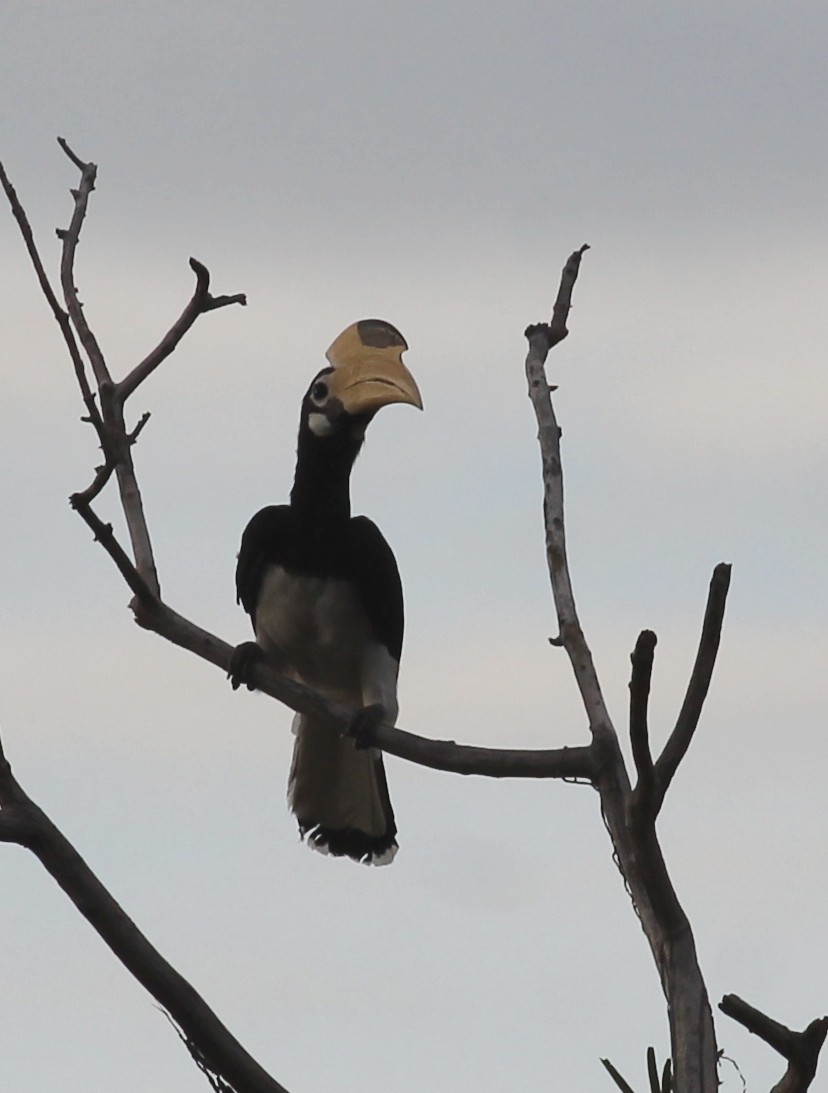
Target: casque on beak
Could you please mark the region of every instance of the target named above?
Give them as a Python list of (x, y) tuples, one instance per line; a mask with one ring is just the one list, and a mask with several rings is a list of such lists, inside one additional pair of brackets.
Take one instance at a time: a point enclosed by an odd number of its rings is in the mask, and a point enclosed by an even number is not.
[(347, 413), (354, 415), (374, 412), (383, 406), (394, 403), (406, 403), (422, 409), (422, 400), (415, 380), (402, 361), (402, 354), (408, 347), (401, 334), (391, 324), (381, 320), (360, 320), (350, 326), (332, 343), (326, 355), (334, 370), (329, 382), (330, 393), (338, 399)]

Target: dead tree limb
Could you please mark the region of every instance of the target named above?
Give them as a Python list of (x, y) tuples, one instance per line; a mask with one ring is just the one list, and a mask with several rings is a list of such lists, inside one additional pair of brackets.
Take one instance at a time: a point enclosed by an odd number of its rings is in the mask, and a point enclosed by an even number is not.
[(190, 257), (189, 264), (196, 276), (196, 287), (192, 297), (179, 318), (156, 347), (116, 386), (115, 399), (122, 406), (129, 396), (175, 349), (181, 340), (200, 315), (209, 311), (235, 303), (246, 306), (246, 294), (226, 295), (213, 298), (209, 292), (210, 274), (206, 267), (195, 259)]
[(649, 742), (648, 705), (655, 647), (657, 639), (652, 631), (645, 630), (640, 634), (631, 658), (632, 670), (630, 685), (630, 735), (633, 758), (639, 780), (633, 792), (643, 802), (649, 802), (654, 791), (655, 771)]
[(634, 653), (631, 693), (631, 741), (639, 781), (633, 791), (617, 736), (606, 707), (592, 657), (578, 619), (566, 553), (560, 435), (545, 369), (548, 351), (567, 334), (566, 321), (585, 246), (571, 255), (563, 270), (551, 322), (532, 325), (526, 331), (528, 345), (526, 372), (529, 394), (537, 419), (544, 491), (544, 517), (548, 565), (560, 635), (553, 644), (561, 645), (569, 657), (589, 722), (599, 772), (593, 782), (601, 797), (602, 811), (625, 882), (651, 948), (668, 1005), (674, 1080), (678, 1093), (712, 1093), (717, 1087), (717, 1050), (711, 1009), (697, 956), (691, 927), (672, 885), (655, 830), (655, 820), (664, 791), (657, 788), (660, 778), (669, 783), (692, 737), (715, 662), (727, 588), (728, 566), (719, 566), (713, 580), (721, 591), (717, 610), (708, 608), (703, 638), (704, 654), (697, 662), (685, 704), (687, 710), (666, 760), (652, 761), (646, 712), (655, 636), (644, 631)]
[(806, 1093), (815, 1077), (819, 1056), (828, 1032), (828, 1017), (816, 1018), (801, 1032), (796, 1032), (767, 1016), (734, 994), (724, 995), (719, 1005), (719, 1009), (765, 1042), (788, 1061), (788, 1067), (780, 1082), (773, 1087), (770, 1093)]
[(33, 853), (120, 961), (150, 993), (176, 1023), (188, 1044), (196, 1044), (208, 1070), (225, 1078), (238, 1093), (286, 1093), (283, 1087), (269, 1075), (230, 1033), (196, 991), (154, 948), (101, 883), (74, 848), (37, 804), (27, 795), (14, 777), (0, 742), (0, 841), (19, 844)]
[(657, 780), (659, 791), (658, 809), (675, 773), (689, 746), (698, 723), (704, 701), (708, 692), (717, 655), (730, 579), (730, 566), (722, 563), (715, 568), (710, 584), (707, 604), (696, 658), (687, 690), (675, 727), (667, 741), (657, 764)]

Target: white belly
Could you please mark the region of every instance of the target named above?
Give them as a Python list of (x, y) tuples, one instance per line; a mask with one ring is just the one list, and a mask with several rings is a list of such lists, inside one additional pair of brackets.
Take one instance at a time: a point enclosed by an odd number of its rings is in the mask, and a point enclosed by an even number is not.
[(291, 668), (301, 681), (326, 693), (362, 701), (362, 681), (366, 661), (376, 643), (360, 600), (346, 581), (292, 575), (280, 567), (272, 566), (263, 580), (256, 611), (256, 639), (263, 649), (273, 660)]

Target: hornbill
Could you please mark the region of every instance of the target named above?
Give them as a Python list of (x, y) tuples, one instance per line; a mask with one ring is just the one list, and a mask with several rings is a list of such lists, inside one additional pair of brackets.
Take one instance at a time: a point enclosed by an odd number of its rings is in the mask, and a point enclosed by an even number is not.
[(247, 682), (251, 659), (262, 657), (279, 670), (327, 696), (359, 709), (353, 733), (341, 737), (320, 719), (298, 714), (294, 722), (295, 742), (287, 795), (302, 834), (316, 850), (374, 864), (390, 863), (397, 849), (396, 826), (380, 752), (357, 746), (360, 725), (379, 719), (394, 723), (397, 713), (396, 687), (403, 636), (403, 604), (401, 583), (394, 555), (378, 528), (365, 516), (351, 517), (349, 477), (370, 420), (382, 406), (405, 402), (423, 409), (418, 387), (401, 358), (408, 345), (392, 324), (371, 318), (347, 327), (325, 354), (329, 363), (311, 382), (301, 406), (295, 477), (289, 504), (264, 508), (251, 519), (243, 534), (236, 572), (237, 598), (251, 617), (257, 641), (241, 644), (234, 653), (230, 676), (234, 688)]

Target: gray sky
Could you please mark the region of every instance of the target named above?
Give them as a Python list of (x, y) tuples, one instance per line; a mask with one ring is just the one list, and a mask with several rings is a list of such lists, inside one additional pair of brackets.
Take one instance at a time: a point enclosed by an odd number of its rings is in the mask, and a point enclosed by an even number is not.
[[(260, 505), (285, 499), (291, 483), (298, 403), (330, 340), (353, 319), (379, 314), (402, 329), (427, 412), (390, 408), (375, 421), (354, 475), (354, 506), (377, 520), (396, 550), (408, 599), (399, 724), (423, 734), (509, 747), (584, 743), (586, 724), (562, 656), (545, 641), (555, 628), (544, 561), (536, 433), (522, 378), (525, 324), (546, 317), (564, 259), (588, 241), (567, 340), (550, 359), (564, 444), (571, 563), (579, 608), (619, 730), (625, 726), (629, 653), (641, 627), (658, 631), (653, 723), (662, 740), (682, 700), (714, 563), (735, 565), (719, 667), (696, 740), (668, 798), (660, 828), (675, 884), (691, 917), (712, 1000), (731, 990), (795, 1028), (825, 1012), (828, 593), (824, 579), (826, 440), (826, 9), (823, 3), (419, 3), (11, 3), (2, 36), (2, 156), (55, 270), (55, 227), (68, 223), (76, 174), (53, 139), (60, 134), (101, 170), (78, 258), (78, 287), (117, 375), (155, 344), (191, 293), (190, 254), (210, 266), (215, 292), (248, 292), (249, 306), (209, 314), (132, 402), (154, 412), (136, 453), (165, 593), (172, 606), (232, 642), (247, 638), (247, 620), (233, 602), (233, 562), (243, 524)], [(284, 803), (291, 715), (263, 697), (233, 694), (219, 673), (132, 625), (126, 588), (65, 500), (88, 482), (96, 454), (59, 338), (8, 216), (0, 233), (3, 345), (2, 737), (16, 772), (151, 939), (291, 1093), (612, 1089), (598, 1061), (605, 1054), (640, 1088), (647, 1044), (667, 1053), (667, 1028), (656, 972), (610, 856), (594, 793), (584, 787), (465, 780), (387, 761), (402, 847), (392, 868), (374, 871), (312, 854), (299, 844)], [(0, 1085), (19, 1093), (206, 1089), (163, 1018), (31, 857), (13, 846), (1, 850)], [(756, 1090), (769, 1088), (783, 1068), (770, 1051), (722, 1017), (718, 1041)], [(725, 1064), (724, 1093), (742, 1085)]]

